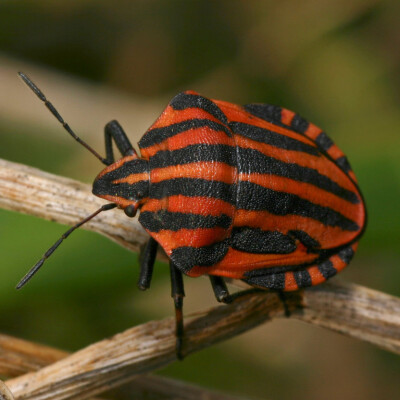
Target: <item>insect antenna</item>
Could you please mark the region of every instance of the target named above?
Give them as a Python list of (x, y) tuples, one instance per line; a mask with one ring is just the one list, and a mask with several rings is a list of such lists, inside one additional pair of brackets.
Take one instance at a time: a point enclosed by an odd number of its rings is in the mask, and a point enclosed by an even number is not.
[(57, 110), (50, 101), (48, 101), (46, 97), (43, 93), (33, 82), (27, 75), (21, 72), (17, 72), (27, 86), (33, 91), (36, 95), (45, 105), (48, 109), (56, 118), (60, 122), (64, 128), (76, 141), (82, 145), (88, 150), (104, 164), (106, 165), (110, 165), (110, 163), (85, 142), (76, 135), (67, 123), (66, 123)]
[(43, 256), (28, 272), (21, 280), (16, 287), (16, 289), (22, 288), (34, 275), (41, 267), (46, 260), (58, 247), (63, 241), (65, 239), (75, 230), (99, 214), (100, 212), (109, 210), (115, 208), (117, 204), (112, 203), (104, 205), (96, 211), (72, 227), (61, 236), (54, 244), (54, 245), (49, 248)]

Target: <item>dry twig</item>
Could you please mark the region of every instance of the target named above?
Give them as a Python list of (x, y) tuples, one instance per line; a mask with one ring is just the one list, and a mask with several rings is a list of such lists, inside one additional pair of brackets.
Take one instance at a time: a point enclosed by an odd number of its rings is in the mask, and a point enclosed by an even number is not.
[[(174, 320), (170, 318), (160, 321), (152, 321), (118, 334), (113, 337), (91, 345), (37, 372), (31, 373), (9, 380), (7, 384), (17, 399), (84, 399), (129, 381), (139, 374), (144, 374), (166, 365), (176, 359), (175, 351)], [(337, 330), (353, 337), (359, 337), (392, 351), (400, 354), (400, 300), (384, 294), (353, 285), (328, 284), (301, 292), (288, 293), (287, 301), (293, 317)], [(241, 333), (275, 317), (282, 317), (284, 313), (279, 297), (276, 293), (261, 292), (238, 298), (233, 304), (214, 308), (186, 323), (186, 337), (183, 350), (188, 354)]]
[[(0, 207), (6, 209), (24, 213), (65, 224), (72, 225), (86, 217), (104, 204), (104, 200), (91, 195), (91, 186), (69, 179), (49, 174), (34, 168), (0, 159)], [(140, 245), (144, 243), (148, 236), (136, 219), (128, 219), (124, 214), (117, 210), (112, 210), (100, 215), (88, 223), (84, 225), (84, 229), (93, 230), (110, 238), (119, 244), (133, 251), (137, 251)]]
[(14, 400), (14, 398), (8, 387), (1, 381), (0, 382), (0, 400)]
[[(17, 399), (29, 398), (34, 399), (83, 399), (132, 379), (136, 375), (151, 371), (175, 360), (174, 320), (167, 319), (162, 321), (155, 321), (130, 329), (111, 338), (90, 346), (34, 373), (27, 374), (7, 382)], [(359, 286), (335, 283), (322, 285), (308, 290), (288, 294), (287, 299), (293, 318), (329, 328), (374, 344), (390, 351), (400, 354), (400, 299)], [(64, 223), (74, 224), (103, 203), (92, 195), (89, 186), (42, 172), (28, 167), (0, 160), (0, 207), (28, 213)], [(186, 337), (183, 350), (188, 354), (243, 332), (267, 320), (283, 315), (282, 305), (276, 293), (263, 292), (240, 298), (232, 304), (215, 308), (186, 324)], [(125, 247), (135, 250), (146, 240), (146, 236), (138, 224), (126, 218), (119, 210), (102, 214), (84, 227), (106, 235)]]
[[(196, 399), (219, 400), (238, 400), (238, 398), (209, 390), (168, 378), (148, 374), (138, 376), (134, 381), (111, 393), (111, 398), (127, 398), (131, 399), (160, 398), (167, 400), (172, 399), (192, 400)], [(38, 370), (68, 356), (67, 352), (56, 349), (50, 347), (9, 336), (0, 334), (0, 375), (7, 377), (14, 377)], [(0, 394), (4, 393), (4, 397), (8, 390), (3, 383), (3, 389), (0, 382)]]

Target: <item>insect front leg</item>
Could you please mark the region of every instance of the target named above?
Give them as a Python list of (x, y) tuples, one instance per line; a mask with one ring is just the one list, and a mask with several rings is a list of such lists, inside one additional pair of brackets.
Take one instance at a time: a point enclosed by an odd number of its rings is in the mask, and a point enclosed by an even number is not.
[(112, 145), (112, 139), (114, 139), (116, 145), (120, 152), (123, 156), (127, 156), (136, 154), (136, 152), (129, 140), (126, 134), (121, 126), (116, 120), (111, 120), (105, 127), (105, 141), (106, 157), (106, 161), (109, 165), (115, 162)]
[(138, 283), (138, 288), (141, 290), (145, 290), (149, 288), (151, 282), (154, 266), (157, 250), (158, 244), (156, 240), (151, 237), (150, 238), (142, 250), (140, 254), (139, 260), (140, 268), (140, 273)]
[(174, 265), (172, 261), (170, 263), (171, 287), (171, 295), (174, 301), (176, 321), (176, 354), (178, 359), (181, 360), (183, 359), (182, 348), (182, 344), (184, 335), (183, 314), (183, 299), (185, 295), (184, 291), (183, 276), (182, 272)]

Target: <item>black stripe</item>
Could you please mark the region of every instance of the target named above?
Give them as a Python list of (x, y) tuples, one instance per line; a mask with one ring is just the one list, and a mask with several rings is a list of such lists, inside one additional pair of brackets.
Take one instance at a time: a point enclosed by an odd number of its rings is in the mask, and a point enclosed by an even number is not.
[(307, 247), (308, 251), (315, 252), (313, 251), (317, 251), (320, 249), (321, 245), (317, 240), (312, 237), (306, 232), (302, 230), (290, 230), (289, 233), (291, 235), (295, 238), (299, 240), (303, 245)]
[[(265, 155), (257, 150), (238, 147), (239, 161), (239, 172), (246, 173), (254, 173), (271, 174), (288, 178), (296, 181), (308, 183), (327, 191), (355, 204), (360, 202), (358, 196), (353, 192), (343, 188), (326, 176), (321, 174), (315, 169), (300, 166), (295, 163), (287, 163)], [(150, 169), (161, 168), (176, 165), (207, 161), (222, 162), (232, 166), (236, 166), (236, 152), (234, 147), (225, 145), (218, 145), (196, 144), (184, 148), (172, 151), (159, 151), (149, 160)]]
[(212, 245), (198, 248), (186, 246), (177, 248), (173, 250), (170, 257), (173, 262), (182, 272), (186, 273), (190, 271), (194, 266), (210, 266), (214, 265), (223, 259), (227, 252), (229, 248), (226, 242), (219, 242)]
[(349, 246), (341, 250), (338, 254), (339, 257), (347, 264), (351, 261), (354, 255), (354, 253), (353, 249)]
[(207, 197), (220, 199), (234, 205), (235, 203), (237, 186), (218, 181), (212, 181), (200, 179), (186, 178), (176, 178), (167, 180), (151, 184), (149, 196), (152, 198), (159, 199), (175, 195), (181, 195), (191, 197)]
[[(153, 212), (146, 211), (140, 213), (139, 221), (144, 227), (146, 229), (152, 232), (158, 232), (161, 230), (179, 231), (181, 229), (188, 229), (211, 228), (219, 227), (229, 229), (232, 223), (232, 219), (228, 215), (224, 214), (217, 216), (195, 214), (191, 213), (169, 212), (165, 210), (159, 210), (161, 211)], [(187, 240), (191, 240), (189, 236)]]
[(281, 134), (262, 128), (252, 125), (239, 122), (231, 122), (229, 125), (234, 133), (242, 135), (247, 137), (253, 140), (271, 145), (282, 149), (303, 152), (316, 156), (320, 155), (319, 149), (303, 142)]
[(160, 168), (191, 163), (211, 161), (216, 162), (222, 162), (232, 166), (236, 166), (237, 162), (236, 148), (231, 146), (219, 144), (215, 145), (201, 144), (193, 144), (195, 145), (190, 145), (184, 148), (172, 151), (160, 151), (150, 158), (149, 163), (150, 169)]
[(232, 230), (231, 237), (231, 246), (237, 250), (249, 253), (264, 254), (288, 254), (294, 252), (296, 248), (294, 239), (277, 231), (264, 231), (258, 228), (244, 227), (237, 227)]
[(340, 213), (335, 211), (330, 208), (315, 204), (296, 195), (284, 192), (275, 191), (250, 182), (241, 181), (238, 190), (238, 197), (237, 208), (241, 209), (259, 211), (267, 211), (273, 214), (282, 216), (289, 215), (297, 215), (314, 219), (321, 222), (327, 226), (337, 226), (344, 230), (353, 231), (358, 231), (360, 228), (357, 223), (347, 218)]
[(281, 123), (282, 108), (278, 106), (267, 104), (260, 104), (254, 103), (250, 104), (244, 105), (244, 109), (251, 114), (259, 118), (271, 123), (277, 124), (283, 127), (288, 127)]
[(263, 276), (272, 275), (283, 274), (287, 272), (292, 272), (297, 270), (303, 269), (309, 265), (311, 264), (309, 263), (301, 263), (303, 264), (293, 265), (287, 265), (271, 266), (263, 268), (259, 268), (245, 272), (244, 276), (250, 278)]
[(293, 272), (295, 280), (299, 288), (302, 288), (312, 286), (311, 276), (307, 270), (298, 270), (300, 271), (295, 271)]
[(318, 268), (321, 273), (325, 279), (328, 279), (333, 276), (336, 275), (337, 271), (333, 266), (333, 263), (329, 259), (325, 261), (318, 265)]
[(304, 134), (308, 128), (309, 126), (309, 122), (297, 114), (295, 114), (291, 122), (290, 127), (294, 130), (300, 133)]
[(325, 132), (321, 132), (317, 137), (315, 140), (316, 144), (323, 150), (326, 151), (330, 149), (334, 143), (327, 135)]
[(129, 200), (137, 200), (147, 196), (149, 188), (149, 181), (140, 181), (134, 184), (122, 183), (117, 184), (113, 184), (104, 180), (99, 180), (94, 182), (93, 187), (93, 193), (97, 195), (107, 195), (119, 197)]
[(285, 128), (290, 128), (299, 133), (304, 134), (307, 130), (310, 124), (308, 121), (297, 114), (295, 114), (289, 126), (282, 122), (282, 108), (278, 106), (267, 104), (249, 104), (244, 106), (245, 110), (253, 115), (266, 121)]
[(222, 111), (214, 102), (209, 99), (199, 95), (195, 94), (188, 94), (183, 92), (179, 94), (172, 99), (170, 103), (171, 107), (177, 110), (183, 110), (189, 108), (199, 108), (205, 111), (221, 121), (221, 122), (228, 125), (228, 121), (225, 115)]
[(137, 174), (147, 172), (149, 168), (148, 161), (143, 159), (134, 159), (136, 160), (129, 161), (124, 163), (118, 168), (103, 175), (100, 179), (106, 179), (110, 181), (123, 178), (128, 176), (132, 174)]
[(347, 173), (352, 170), (349, 162), (346, 156), (341, 156), (343, 157), (340, 157), (335, 160), (334, 160), (337, 165), (345, 172)]
[(279, 273), (275, 274), (272, 274), (254, 277), (243, 279), (243, 281), (244, 281), (251, 285), (256, 286), (268, 288), (268, 289), (281, 290), (285, 288), (285, 274), (283, 273)]
[(301, 166), (295, 163), (287, 163), (265, 155), (257, 150), (238, 147), (238, 157), (239, 172), (246, 173), (253, 173), (270, 174), (285, 177), (300, 182), (308, 183), (336, 195), (341, 198), (357, 205), (361, 201), (355, 193), (342, 187), (328, 177), (319, 173), (316, 169)]
[(205, 127), (209, 128), (215, 131), (220, 131), (224, 132), (227, 136), (231, 137), (232, 135), (229, 129), (225, 126), (216, 122), (212, 121), (208, 119), (190, 119), (184, 121), (173, 124), (163, 127), (158, 128), (154, 128), (146, 132), (142, 139), (138, 143), (139, 147), (143, 149), (162, 142), (168, 138), (172, 137), (176, 135), (189, 130), (194, 129)]

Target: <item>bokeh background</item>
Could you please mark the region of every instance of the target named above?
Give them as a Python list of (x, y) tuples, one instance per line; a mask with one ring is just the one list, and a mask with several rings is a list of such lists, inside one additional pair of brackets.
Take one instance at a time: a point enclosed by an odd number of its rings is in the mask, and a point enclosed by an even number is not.
[[(400, 295), (400, 50), (400, 2), (372, 0), (293, 0), (271, 1), (208, 0), (132, 1), (70, 0), (66, 1), (5, 1), (0, 2), (0, 157), (90, 183), (102, 167), (88, 152), (73, 142), (41, 104), (18, 80), (16, 70), (22, 70), (30, 75), (59, 109), (71, 126), (100, 152), (103, 148), (103, 125), (117, 117), (135, 143), (158, 116), (168, 101), (181, 90), (194, 89), (207, 96), (238, 103), (269, 102), (294, 110), (325, 129), (348, 156), (357, 175), (368, 205), (369, 225), (356, 256), (349, 269), (335, 279), (351, 281), (395, 295)], [(74, 350), (139, 323), (172, 315), (167, 265), (157, 264), (152, 290), (142, 294), (136, 288), (137, 256), (96, 234), (80, 230), (65, 242), (36, 278), (21, 293), (14, 290), (15, 283), (65, 230), (63, 226), (28, 216), (0, 210), (0, 331), (69, 350)], [(289, 320), (273, 322), (165, 368), (159, 373), (230, 393), (258, 399), (395, 399), (400, 395), (400, 362), (397, 356), (335, 333)], [(190, 312), (215, 304), (208, 280), (187, 278), (185, 311)]]

